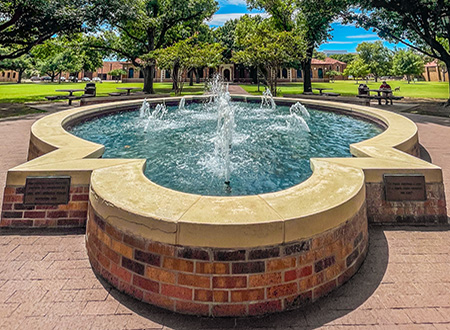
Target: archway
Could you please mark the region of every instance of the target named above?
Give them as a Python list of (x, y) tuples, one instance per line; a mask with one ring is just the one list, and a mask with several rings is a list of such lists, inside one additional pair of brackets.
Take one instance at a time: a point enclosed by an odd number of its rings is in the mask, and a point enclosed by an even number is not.
[(324, 69), (320, 68), (318, 70), (318, 77), (319, 79), (323, 79), (323, 70)]
[(226, 81), (230, 81), (230, 71), (229, 69), (225, 69), (223, 72), (225, 82)]

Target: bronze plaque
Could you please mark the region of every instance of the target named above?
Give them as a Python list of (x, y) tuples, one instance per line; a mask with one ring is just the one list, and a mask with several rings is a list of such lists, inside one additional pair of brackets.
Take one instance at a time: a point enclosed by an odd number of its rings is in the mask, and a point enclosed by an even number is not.
[(26, 182), (24, 196), (24, 204), (31, 205), (51, 205), (68, 204), (70, 193), (71, 176), (53, 176), (51, 177), (27, 177)]
[(423, 175), (407, 174), (384, 174), (385, 194), (387, 201), (426, 201), (426, 193), (425, 178)]

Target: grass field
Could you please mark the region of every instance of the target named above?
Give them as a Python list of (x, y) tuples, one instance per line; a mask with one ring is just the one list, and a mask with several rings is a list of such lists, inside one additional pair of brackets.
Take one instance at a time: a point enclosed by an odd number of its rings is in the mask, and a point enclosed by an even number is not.
[[(59, 92), (55, 92), (55, 90), (62, 89), (82, 89), (85, 87), (85, 83), (39, 83), (7, 84), (0, 84), (0, 103), (19, 103), (39, 101), (46, 101), (45, 96), (62, 95), (68, 95), (67, 93)], [(105, 82), (96, 84), (98, 96), (106, 96), (112, 92), (118, 92), (117, 87), (143, 87), (143, 83), (126, 83)], [(204, 90), (204, 84), (195, 84), (191, 87), (185, 83), (182, 94), (203, 94)], [(171, 93), (172, 85), (171, 83), (155, 83), (155, 91), (158, 93)], [(78, 92), (73, 95), (82, 95), (84, 92)]]
[[(448, 82), (424, 82), (422, 81), (409, 84), (405, 81), (387, 81), (392, 88), (400, 87), (400, 91), (395, 92), (394, 95), (398, 96), (402, 96), (410, 98), (424, 98), (445, 99), (449, 99), (449, 86)], [(355, 81), (337, 81), (333, 83), (312, 83), (312, 88), (332, 88), (334, 93), (339, 93), (344, 96), (352, 96), (357, 95), (358, 85)], [(299, 94), (303, 92), (303, 83), (291, 83), (277, 86), (279, 91), (278, 96), (282, 96), (284, 94)], [(257, 95), (262, 93), (257, 91), (257, 85), (240, 85), (248, 92)], [(382, 82), (376, 82), (371, 81), (368, 85), (370, 89), (378, 89)], [(263, 91), (265, 87), (261, 87), (260, 90)]]
[[(55, 92), (58, 89), (83, 89), (86, 83), (26, 83), (20, 84), (2, 83), (0, 86), (0, 103), (19, 103), (41, 101), (46, 101), (45, 96), (58, 95), (67, 95), (67, 93)], [(418, 82), (409, 84), (404, 81), (390, 81), (391, 88), (400, 87), (400, 91), (393, 93), (397, 96), (402, 96), (410, 98), (421, 98), (448, 99), (449, 95), (449, 85), (445, 82)], [(351, 96), (357, 94), (358, 84), (354, 81), (337, 81), (333, 83), (313, 83), (313, 87), (333, 88), (333, 92), (339, 93), (344, 96)], [(100, 84), (96, 84), (98, 96), (106, 96), (112, 92), (117, 92), (117, 87), (143, 87), (143, 83), (126, 83), (104, 82)], [(278, 96), (285, 94), (299, 94), (303, 92), (303, 83), (291, 83), (289, 84), (283, 84), (278, 86), (279, 92)], [(182, 95), (191, 94), (203, 94), (204, 90), (204, 84), (196, 84), (191, 87), (185, 82)], [(171, 93), (172, 83), (155, 83), (155, 91), (158, 93)], [(261, 86), (261, 92), (257, 92), (257, 85), (240, 85), (249, 93), (259, 95), (265, 88)], [(381, 83), (368, 82), (369, 88), (374, 89), (379, 87)], [(74, 94), (81, 95), (82, 91)]]

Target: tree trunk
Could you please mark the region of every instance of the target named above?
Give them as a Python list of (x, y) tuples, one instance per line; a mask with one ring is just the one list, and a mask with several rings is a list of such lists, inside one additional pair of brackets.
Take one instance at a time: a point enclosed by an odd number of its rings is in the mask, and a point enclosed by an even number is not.
[(177, 94), (179, 87), (179, 80), (178, 82), (179, 74), (179, 65), (177, 64), (175, 64), (173, 68), (172, 76), (173, 84), (172, 90), (173, 90), (175, 94)]
[(18, 73), (18, 78), (17, 82), (19, 85), (22, 81), (22, 77), (24, 70), (19, 70)]
[(305, 92), (309, 93), (312, 92), (311, 70), (311, 66), (312, 58), (314, 50), (314, 45), (308, 45), (308, 47), (306, 51), (306, 59), (302, 61), (302, 65), (304, 80), (304, 94)]
[(200, 73), (199, 75), (200, 70), (203, 70), (203, 68), (195, 68), (196, 83), (199, 84), (200, 82)]
[(153, 86), (154, 78), (154, 74), (155, 66), (153, 65), (148, 65), (150, 66), (146, 66), (143, 68), (142, 69), (144, 77), (144, 85), (143, 90), (145, 93), (154, 94), (155, 94), (154, 88)]
[(450, 105), (450, 78), (448, 82), (449, 86), (449, 97), (445, 104), (444, 105), (445, 107), (449, 107)]
[(194, 74), (194, 69), (191, 69), (189, 72), (189, 86), (193, 86), (194, 84), (194, 78), (193, 80), (194, 76), (193, 78)]

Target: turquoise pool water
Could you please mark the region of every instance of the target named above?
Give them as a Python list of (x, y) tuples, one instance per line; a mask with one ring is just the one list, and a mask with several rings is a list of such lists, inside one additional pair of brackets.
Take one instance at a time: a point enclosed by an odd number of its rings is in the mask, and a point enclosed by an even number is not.
[(310, 132), (291, 114), (288, 106), (279, 106), (275, 109), (261, 109), (259, 104), (232, 102), (235, 126), (230, 151), (230, 186), (224, 184), (225, 163), (217, 152), (217, 112), (211, 104), (191, 104), (181, 110), (176, 107), (169, 107), (167, 113), (162, 119), (150, 118), (140, 118), (139, 110), (116, 113), (93, 119), (79, 124), (69, 129), (72, 134), (87, 140), (105, 145), (104, 158), (142, 158), (147, 159), (145, 174), (152, 181), (165, 187), (184, 192), (206, 195), (251, 195), (282, 190), (302, 182), (312, 174), (309, 161), (311, 157), (351, 157), (349, 145), (375, 136), (382, 132), (381, 128), (374, 124), (349, 116), (331, 112), (308, 109), (311, 118), (304, 117)]

